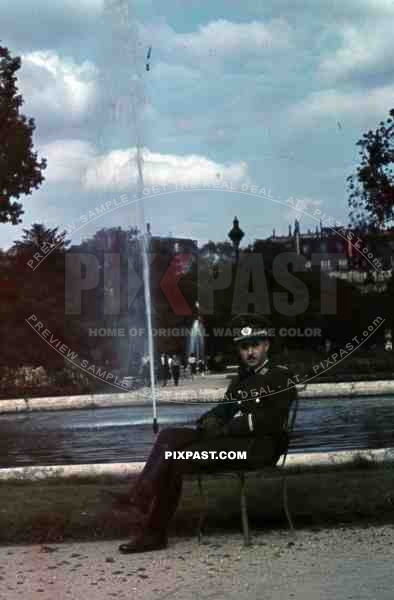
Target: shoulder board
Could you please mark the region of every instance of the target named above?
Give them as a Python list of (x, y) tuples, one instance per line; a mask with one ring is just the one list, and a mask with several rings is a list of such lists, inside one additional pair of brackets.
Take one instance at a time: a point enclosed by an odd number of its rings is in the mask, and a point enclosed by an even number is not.
[(288, 367), (286, 365), (282, 365), (278, 364), (274, 366), (278, 368), (280, 369), (289, 371), (288, 370)]

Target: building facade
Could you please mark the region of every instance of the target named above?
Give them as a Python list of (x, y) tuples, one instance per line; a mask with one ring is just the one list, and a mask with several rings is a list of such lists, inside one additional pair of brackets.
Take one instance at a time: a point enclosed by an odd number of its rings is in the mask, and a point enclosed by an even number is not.
[(306, 270), (321, 270), (327, 272), (328, 276), (333, 276), (357, 283), (374, 282), (381, 287), (391, 278), (394, 259), (394, 229), (379, 232), (346, 228), (316, 227), (314, 232), (309, 229), (305, 232), (301, 231), (300, 224), (296, 219), (293, 230), (290, 224), (288, 235), (276, 235), (275, 230), (269, 238), (255, 241), (253, 250), (262, 253), (266, 266), (270, 268), (275, 257), (282, 252), (294, 252), (304, 257)]

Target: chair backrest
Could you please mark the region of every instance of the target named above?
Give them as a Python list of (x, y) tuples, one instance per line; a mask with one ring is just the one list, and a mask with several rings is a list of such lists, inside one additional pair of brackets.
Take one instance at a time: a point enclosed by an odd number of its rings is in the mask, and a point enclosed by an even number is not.
[(296, 393), (292, 400), (290, 404), (286, 426), (286, 431), (288, 442), (286, 449), (283, 454), (282, 465), (280, 466), (284, 467), (286, 460), (288, 452), (288, 446), (290, 442), (290, 439), (293, 433), (294, 428), (297, 416), (299, 404), (299, 400), (298, 393)]
[(292, 400), (289, 409), (287, 425), (287, 430), (290, 436), (293, 432), (294, 428), (298, 411), (299, 402), (299, 398), (297, 392)]
[[(282, 425), (283, 429), (282, 436), (277, 438), (277, 446), (276, 451), (277, 461), (282, 456), (282, 468), (284, 465), (287, 457), (289, 444), (294, 428), (297, 416), (299, 399), (297, 392), (292, 399), (285, 420)], [(254, 438), (250, 442), (248, 453), (251, 455), (260, 453), (263, 457), (266, 453), (266, 439)]]

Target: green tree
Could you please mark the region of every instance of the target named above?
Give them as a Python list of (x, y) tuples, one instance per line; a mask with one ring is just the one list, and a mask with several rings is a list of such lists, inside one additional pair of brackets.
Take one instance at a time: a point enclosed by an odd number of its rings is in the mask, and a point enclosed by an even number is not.
[(52, 228), (46, 228), (45, 225), (39, 223), (35, 223), (28, 229), (23, 229), (23, 235), (22, 240), (15, 241), (12, 249), (13, 253), (22, 254), (39, 252), (44, 246), (52, 248), (58, 254), (63, 253), (70, 242), (64, 238), (67, 236), (65, 231), (60, 233), (58, 227)]
[(362, 228), (368, 227), (370, 228), (383, 229), (385, 222), (393, 220), (394, 200), (394, 109), (391, 109), (386, 122), (381, 121), (376, 131), (369, 130), (356, 144), (360, 149), (360, 164), (355, 173), (347, 178), (349, 197), (350, 216), (353, 224)]
[[(64, 326), (65, 280), (65, 247), (68, 243), (65, 239), (64, 233), (58, 233), (58, 228), (51, 229), (36, 223), (29, 229), (25, 229), (22, 240), (15, 241), (12, 247), (2, 259), (2, 284), (0, 292), (0, 362), (9, 366), (28, 365), (63, 366), (63, 359), (31, 329), (26, 322), (33, 314), (46, 325), (52, 334), (67, 343), (67, 331)], [(31, 268), (31, 260), (37, 252), (44, 256), (42, 250), (46, 245), (52, 249), (41, 263), (34, 261), (35, 269)], [(16, 340), (11, 345), (9, 340)]]
[(33, 189), (37, 189), (44, 180), (42, 172), (46, 167), (46, 159), (38, 160), (37, 155), (33, 150), (33, 143), (32, 139), (35, 128), (34, 118), (29, 119), (19, 112), (24, 100), (18, 92), (16, 73), (21, 65), (21, 58), (12, 56), (7, 48), (0, 46), (0, 222), (16, 225), (21, 222), (21, 216), (24, 212), (19, 202), (12, 202), (12, 198), (18, 199), (21, 194), (30, 195)]

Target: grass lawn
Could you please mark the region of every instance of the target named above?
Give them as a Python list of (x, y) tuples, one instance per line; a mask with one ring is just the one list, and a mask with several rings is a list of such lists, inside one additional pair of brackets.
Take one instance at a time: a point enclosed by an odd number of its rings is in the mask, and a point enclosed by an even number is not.
[[(110, 501), (103, 499), (102, 490), (122, 491), (127, 489), (127, 482), (106, 477), (93, 480), (56, 480), (34, 483), (0, 482), (0, 543), (50, 543), (63, 541), (126, 538), (131, 524), (127, 513), (113, 510)], [(296, 526), (319, 526), (360, 521), (373, 522), (394, 522), (394, 466), (390, 464), (376, 464), (356, 459), (350, 466), (288, 469), (288, 489), (290, 509)], [(241, 530), (238, 485), (236, 477), (222, 475), (218, 477), (208, 476), (203, 479), (204, 490), (208, 500), (205, 531), (222, 529)], [(266, 478), (260, 474), (252, 473), (247, 476), (247, 495), (251, 526), (257, 528), (270, 528), (286, 524), (283, 512), (281, 480), (278, 476)], [(196, 531), (201, 503), (196, 479), (186, 476), (182, 500), (172, 526), (172, 531), (178, 535), (189, 535)]]

